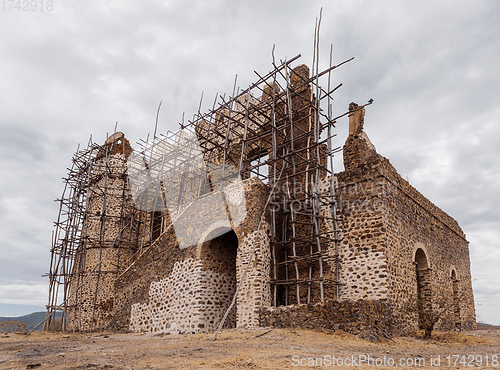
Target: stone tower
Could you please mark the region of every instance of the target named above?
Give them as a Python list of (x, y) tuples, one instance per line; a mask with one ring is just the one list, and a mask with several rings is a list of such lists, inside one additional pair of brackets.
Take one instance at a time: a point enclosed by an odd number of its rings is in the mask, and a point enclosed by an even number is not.
[(73, 269), (73, 277), (70, 287), (70, 299), (67, 328), (71, 330), (87, 331), (103, 329), (108, 326), (112, 317), (114, 305), (115, 281), (117, 277), (127, 266), (137, 248), (139, 228), (141, 224), (139, 214), (133, 205), (132, 196), (129, 190), (126, 161), (132, 150), (128, 141), (120, 131), (107, 138), (104, 145), (100, 147), (89, 171), (89, 180), (87, 208), (84, 216), (81, 240)]

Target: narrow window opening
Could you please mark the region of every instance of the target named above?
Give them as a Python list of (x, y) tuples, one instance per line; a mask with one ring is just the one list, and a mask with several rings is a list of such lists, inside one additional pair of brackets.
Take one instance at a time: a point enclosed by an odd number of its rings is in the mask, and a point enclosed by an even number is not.
[(160, 236), (162, 232), (162, 222), (163, 218), (162, 213), (161, 211), (155, 211), (154, 213), (153, 211), (152, 230), (152, 240), (155, 240), (160, 237)]
[(428, 262), (427, 257), (423, 249), (419, 248), (415, 255), (416, 274), (417, 286), (417, 298), (418, 304), (419, 326), (422, 330), (424, 328), (425, 313), (432, 310), (432, 291), (430, 281), (430, 271)]
[(461, 328), (460, 309), (459, 285), (459, 283), (455, 270), (452, 270), (451, 279), (452, 279), (453, 299), (454, 323), (456, 328), (459, 329)]
[(268, 163), (269, 159), (269, 154), (265, 155), (257, 158), (251, 161), (250, 164), (251, 177), (255, 177), (255, 176), (261, 179), (264, 183), (268, 183), (269, 167)]

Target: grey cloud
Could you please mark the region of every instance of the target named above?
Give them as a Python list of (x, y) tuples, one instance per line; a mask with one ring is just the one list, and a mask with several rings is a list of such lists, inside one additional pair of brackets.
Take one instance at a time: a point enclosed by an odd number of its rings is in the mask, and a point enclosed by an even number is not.
[[(479, 313), (488, 286), (495, 286), (496, 268), (485, 256), (495, 254), (500, 238), (498, 231), (498, 162), (499, 158), (497, 92), (500, 76), (496, 71), (500, 61), (499, 23), (500, 3), (488, 0), (471, 2), (442, 1), (438, 4), (425, 1), (339, 1), (323, 4), (318, 1), (254, 1), (250, 2), (206, 1), (185, 2), (178, 1), (115, 1), (57, 2), (55, 12), (44, 14), (3, 14), (0, 29), (7, 36), (0, 46), (2, 65), (0, 69), (0, 170), (0, 227), (2, 258), (2, 285), (17, 284), (8, 277), (17, 276), (38, 285), (40, 275), (48, 269), (51, 223), (57, 215), (57, 205), (52, 202), (62, 191), (61, 179), (78, 142), (85, 146), (90, 133), (95, 141), (102, 142), (118, 120), (118, 129), (124, 131), (133, 144), (153, 130), (158, 101), (163, 100), (159, 126), (160, 131), (175, 130), (184, 110), (188, 119), (198, 110), (200, 95), (204, 91), (204, 110), (211, 106), (216, 92), (230, 93), (236, 72), (239, 86), (244, 88), (256, 78), (254, 70), (264, 73), (270, 69), (272, 46), (278, 60), (301, 53), (300, 63), (312, 64), (314, 21), (323, 5), (321, 41), (322, 67), (328, 64), (329, 43), (334, 43), (334, 64), (355, 55), (355, 60), (333, 73), (334, 83), (345, 83), (333, 101), (335, 113), (344, 113), (350, 101), (365, 102), (372, 97), (375, 101), (367, 110), (365, 128), (373, 143), (416, 188), (460, 222), (471, 243), (471, 255)], [(347, 120), (337, 124), (336, 146), (343, 145), (347, 132)], [(13, 210), (7, 207), (9, 201), (20, 205)], [(341, 156), (336, 156), (338, 170), (342, 169)], [(495, 297), (496, 307), (500, 306), (497, 289)], [(0, 302), (10, 299), (1, 295)]]

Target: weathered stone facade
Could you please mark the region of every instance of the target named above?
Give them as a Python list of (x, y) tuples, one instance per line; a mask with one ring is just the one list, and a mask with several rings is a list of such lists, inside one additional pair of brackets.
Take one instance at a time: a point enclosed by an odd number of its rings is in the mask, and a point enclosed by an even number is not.
[[(105, 202), (98, 196), (88, 202), (95, 214), (86, 221), (89, 232), (101, 243), (88, 244), (85, 265), (77, 261), (74, 268), (84, 271), (78, 276), (91, 278), (74, 296), (68, 318), (68, 329), (75, 329), (79, 320), (81, 330), (108, 329), (158, 333), (191, 333), (215, 331), (232, 302), (238, 286), (234, 308), (229, 312), (224, 328), (255, 327), (260, 325), (322, 327), (378, 336), (406, 332), (419, 327), (419, 315), (407, 307), (419, 300), (432, 307), (438, 299), (452, 297), (453, 303), (438, 324), (441, 329), (475, 329), (475, 313), (471, 282), (468, 243), (457, 222), (433, 204), (401, 177), (387, 159), (379, 155), (363, 130), (364, 108), (352, 103), (348, 136), (343, 150), (345, 171), (335, 175), (335, 196), (338, 227), (335, 231), (331, 203), (318, 205), (325, 220), (317, 234), (324, 230), (340, 233), (340, 243), (324, 242), (318, 258), (322, 264), (295, 264), (297, 279), (291, 278), (294, 266), (291, 260), (283, 259), (287, 235), (297, 238), (294, 253), (306, 255), (312, 248), (309, 242), (299, 242), (310, 234), (309, 214), (297, 212), (296, 227), (284, 227), (279, 233), (285, 242), (279, 244), (271, 231), (273, 224), (269, 203), (272, 186), (251, 175), (249, 162), (257, 156), (271, 155), (271, 147), (260, 146), (259, 152), (235, 139), (227, 153), (213, 152), (217, 164), (225, 154), (235, 164), (239, 155), (246, 158), (239, 169), (242, 181), (240, 187), (232, 185), (209, 190), (196, 198), (181, 212), (174, 211), (161, 213), (161, 227), (155, 228), (156, 213), (135, 210), (127, 183), (128, 172), (125, 163), (130, 151), (124, 137), (119, 137), (112, 158), (114, 171), (96, 180), (96, 188), (110, 188)], [(309, 168), (314, 165), (319, 169), (313, 175), (321, 177), (320, 193), (331, 197), (331, 179), (322, 172), (327, 156), (325, 145), (314, 142), (308, 129), (309, 105), (316, 100), (308, 85), (304, 84), (293, 98), (298, 111), (294, 115), (297, 124), (288, 135), (300, 137), (292, 148), (297, 151), (315, 146), (314, 156), (302, 162), (297, 161), (294, 187), (307, 188), (311, 182)], [(285, 174), (276, 186), (284, 190), (293, 174), (284, 159), (275, 161), (267, 170)], [(309, 78), (309, 70), (300, 65), (291, 83), (298, 85)], [(313, 204), (303, 192), (298, 191), (296, 201), (305, 209)], [(223, 137), (203, 138), (203, 122), (195, 129), (201, 140), (223, 142)], [(266, 121), (263, 114), (254, 116), (253, 130), (258, 131)], [(272, 289), (279, 279), (293, 281), (284, 290)], [(288, 217), (285, 209), (274, 210), (274, 221)], [(211, 165), (211, 179), (222, 176), (218, 167)], [(304, 289), (298, 277), (308, 275), (310, 284)], [(182, 221), (183, 230), (169, 226), (174, 219)], [(90, 276), (95, 267), (110, 273)], [(113, 216), (117, 211), (116, 220), (130, 220), (127, 225), (117, 224)], [(270, 99), (269, 86), (261, 99)], [(272, 307), (274, 302), (286, 302), (286, 306)], [(285, 135), (279, 145), (284, 146), (289, 137)], [(83, 282), (74, 280), (73, 291)], [(229, 121), (221, 118), (218, 124), (227, 125)], [(129, 199), (124, 203), (117, 200), (123, 196)], [(234, 114), (244, 115), (244, 111), (237, 109)], [(296, 287), (297, 295), (287, 294)], [(270, 248), (273, 242), (278, 246), (277, 250)]]
[[(251, 178), (243, 182), (245, 196), (247, 204), (247, 214), (245, 220), (235, 227), (218, 223), (204, 226), (206, 231), (197, 245), (184, 249), (180, 249), (174, 233), (170, 231), (164, 234), (152, 244), (116, 282), (115, 315), (114, 327), (119, 330), (148, 331), (156, 333), (189, 333), (214, 331), (217, 327), (232, 300), (252, 250), (254, 254), (244, 282), (238, 294), (235, 307), (228, 317), (225, 327), (246, 327), (257, 326), (259, 318), (258, 313), (259, 307), (270, 305), (269, 264), (269, 253), (268, 220), (261, 218), (267, 196), (267, 188), (259, 179)], [(198, 211), (211, 212), (211, 209), (198, 209)], [(220, 236), (214, 238), (209, 235), (213, 232)]]
[(341, 301), (327, 302), (324, 304), (307, 304), (276, 307), (263, 307), (260, 311), (260, 326), (286, 327), (297, 327), (311, 329), (342, 330), (369, 340), (379, 340), (385, 338), (398, 331), (397, 324), (393, 318), (393, 307), (385, 300), (370, 300), (366, 301), (360, 300), (355, 301), (347, 300)]
[[(417, 296), (429, 304), (455, 297), (456, 302), (448, 308), (448, 312), (438, 324), (437, 328), (448, 329), (459, 327), (469, 330), (476, 329), (474, 304), (471, 281), (468, 243), (457, 222), (433, 204), (401, 177), (387, 159), (377, 154), (363, 130), (364, 109), (358, 111), (357, 117), (352, 115), (350, 125), (350, 135), (344, 147), (344, 159), (345, 171), (337, 175), (339, 211), (343, 233), (341, 258), (342, 293), (343, 299), (385, 299), (394, 306), (394, 317), (406, 324), (403, 330), (417, 327), (418, 319), (407, 308), (417, 301)], [(351, 109), (357, 109), (356, 105), (351, 105)]]
[(81, 243), (73, 269), (74, 277), (71, 281), (69, 307), (67, 325), (68, 329), (94, 330), (103, 329), (110, 325), (114, 317), (114, 311), (115, 283), (117, 274), (124, 270), (136, 251), (141, 240), (150, 238), (148, 234), (141, 231), (140, 226), (144, 221), (138, 215), (133, 203), (126, 176), (127, 160), (132, 150), (128, 141), (120, 132), (109, 138), (98, 154), (94, 163), (87, 196), (88, 202), (86, 215), (81, 232), (86, 236), (86, 243)]

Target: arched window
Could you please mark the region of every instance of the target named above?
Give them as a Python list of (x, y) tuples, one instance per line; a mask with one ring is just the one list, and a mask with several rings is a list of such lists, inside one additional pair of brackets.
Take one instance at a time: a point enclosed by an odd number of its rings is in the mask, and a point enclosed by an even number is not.
[(428, 260), (426, 254), (422, 248), (418, 248), (415, 254), (415, 261), (417, 265), (417, 269), (420, 270), (425, 270), (429, 268), (429, 265)]

